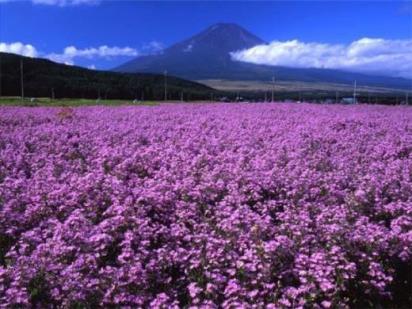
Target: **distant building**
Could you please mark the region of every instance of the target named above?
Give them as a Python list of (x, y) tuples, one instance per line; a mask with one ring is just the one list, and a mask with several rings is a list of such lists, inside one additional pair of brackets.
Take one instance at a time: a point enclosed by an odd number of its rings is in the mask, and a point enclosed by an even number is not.
[(227, 97), (220, 97), (219, 100), (221, 102), (230, 102), (231, 100)]
[(356, 100), (352, 97), (345, 97), (341, 99), (341, 103), (346, 104), (356, 104)]

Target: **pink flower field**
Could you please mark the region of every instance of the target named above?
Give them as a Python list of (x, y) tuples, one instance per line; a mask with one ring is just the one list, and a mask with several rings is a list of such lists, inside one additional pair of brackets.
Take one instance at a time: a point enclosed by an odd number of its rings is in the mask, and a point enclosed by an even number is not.
[(147, 307), (158, 308), (198, 307), (203, 308), (349, 308), (386, 307), (399, 308), (411, 306), (412, 238), (412, 109), (407, 107), (310, 105), (302, 104), (170, 104), (151, 107), (84, 107), (72, 109), (0, 107), (0, 307), (47, 308)]

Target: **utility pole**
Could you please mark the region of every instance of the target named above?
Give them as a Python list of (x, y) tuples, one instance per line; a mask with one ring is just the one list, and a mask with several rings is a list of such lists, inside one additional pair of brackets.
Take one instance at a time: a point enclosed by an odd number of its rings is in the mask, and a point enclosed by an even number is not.
[(164, 73), (164, 101), (167, 101), (167, 70), (165, 70)]
[(52, 88), (51, 91), (51, 99), (54, 100), (55, 98), (54, 88)]
[(267, 102), (267, 94), (265, 90), (264, 97), (264, 102)]
[(357, 92), (356, 94), (357, 86), (357, 82), (355, 79), (354, 84), (353, 99), (354, 104), (357, 104), (357, 98), (356, 100)]
[(338, 91), (336, 91), (336, 95), (335, 102), (337, 105), (338, 101)]
[(272, 88), (271, 101), (273, 104), (274, 100), (274, 94), (275, 82), (275, 78), (273, 75), (272, 80)]
[(183, 102), (183, 91), (181, 91), (180, 96), (180, 101)]
[(0, 98), (2, 95), (2, 73), (1, 62), (1, 58), (2, 58), (0, 54)]
[(408, 96), (408, 92), (406, 92), (405, 97), (405, 104), (408, 105), (409, 105), (409, 103), (408, 100), (409, 102), (408, 98), (409, 100)]
[(21, 81), (20, 79), (21, 85), (21, 98), (23, 102), (24, 99), (24, 84), (23, 73), (24, 75), (23, 68), (23, 59), (21, 59), (20, 62), (20, 69)]

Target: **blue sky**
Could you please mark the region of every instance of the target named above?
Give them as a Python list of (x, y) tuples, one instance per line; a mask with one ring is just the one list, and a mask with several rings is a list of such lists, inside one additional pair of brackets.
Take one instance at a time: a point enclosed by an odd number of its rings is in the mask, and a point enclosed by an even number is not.
[(296, 40), (300, 43), (326, 43), (332, 46), (339, 44), (347, 45), (362, 38), (374, 38), (403, 41), (412, 39), (412, 2), (407, 1), (255, 1), (122, 1), (76, 0), (40, 0), (24, 1), (0, 0), (0, 42), (5, 50), (51, 58), (55, 60), (85, 66), (94, 66), (100, 69), (111, 68), (137, 55), (155, 52), (161, 48), (188, 37), (217, 22), (232, 22), (237, 23), (268, 42)]

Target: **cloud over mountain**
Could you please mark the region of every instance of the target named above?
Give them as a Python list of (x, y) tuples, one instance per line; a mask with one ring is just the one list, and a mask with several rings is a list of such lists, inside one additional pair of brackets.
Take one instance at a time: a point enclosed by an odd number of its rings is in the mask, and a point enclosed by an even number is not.
[(140, 54), (136, 49), (129, 47), (116, 47), (118, 46), (111, 47), (104, 45), (96, 48), (94, 47), (82, 49), (79, 49), (74, 46), (69, 46), (64, 49), (63, 53), (52, 53), (47, 55), (46, 58), (58, 62), (70, 64), (73, 64), (75, 58), (85, 58), (89, 59), (114, 57), (121, 56), (136, 56)]
[(314, 42), (306, 43), (298, 40), (280, 41), (274, 41), (269, 44), (260, 45), (247, 49), (238, 51), (231, 53), (233, 59), (239, 61), (260, 64), (304, 68), (319, 68), (340, 69), (360, 72), (382, 74), (403, 77), (412, 78), (412, 40), (390, 40), (378, 38), (363, 38), (348, 44), (327, 44)]
[(96, 59), (99, 58), (111, 58), (125, 56), (137, 56), (141, 53), (137, 49), (129, 47), (122, 47), (102, 45), (103, 46), (80, 49), (74, 46), (68, 46), (60, 53), (46, 53), (38, 51), (33, 45), (20, 42), (14, 42), (10, 43), (4, 42), (0, 42), (0, 52), (4, 52), (17, 54), (29, 57), (40, 57), (49, 59), (56, 62), (73, 65), (76, 58)]
[(34, 57), (38, 56), (38, 52), (35, 47), (29, 44), (26, 44), (19, 42), (8, 43), (4, 42), (0, 42), (0, 52), (4, 52), (17, 54), (29, 57)]

